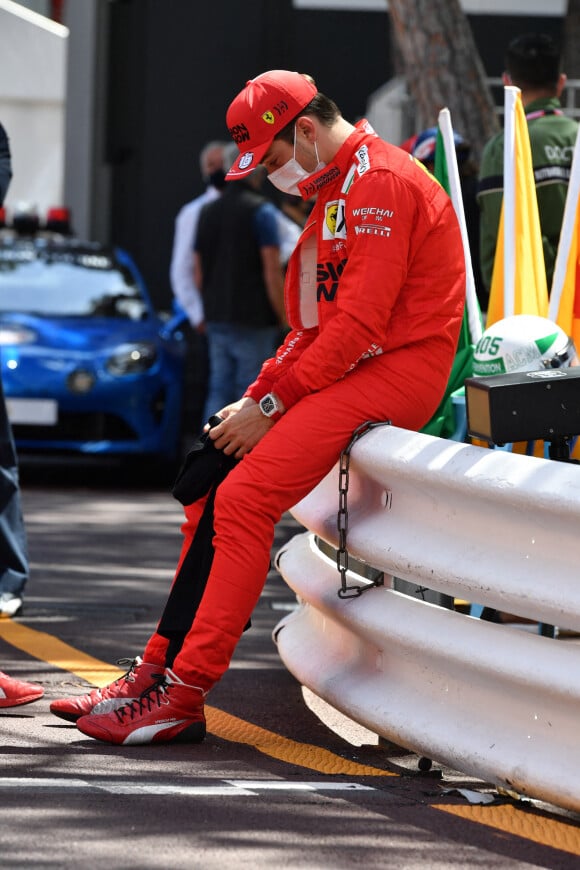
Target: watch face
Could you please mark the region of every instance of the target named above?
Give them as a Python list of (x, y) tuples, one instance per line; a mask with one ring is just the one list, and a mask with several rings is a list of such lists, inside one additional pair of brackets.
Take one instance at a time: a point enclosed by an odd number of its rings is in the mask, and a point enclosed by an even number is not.
[(270, 395), (265, 395), (260, 402), (260, 406), (263, 413), (267, 416), (269, 416), (274, 413), (276, 409), (276, 405), (273, 399)]

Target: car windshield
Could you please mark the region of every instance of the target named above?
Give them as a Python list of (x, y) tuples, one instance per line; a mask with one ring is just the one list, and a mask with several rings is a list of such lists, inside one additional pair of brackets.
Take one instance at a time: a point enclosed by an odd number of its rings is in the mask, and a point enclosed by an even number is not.
[(53, 317), (106, 317), (140, 320), (147, 316), (148, 310), (139, 287), (128, 269), (113, 260), (108, 253), (100, 251), (40, 248), (31, 245), (9, 245), (0, 247), (0, 313), (23, 313)]

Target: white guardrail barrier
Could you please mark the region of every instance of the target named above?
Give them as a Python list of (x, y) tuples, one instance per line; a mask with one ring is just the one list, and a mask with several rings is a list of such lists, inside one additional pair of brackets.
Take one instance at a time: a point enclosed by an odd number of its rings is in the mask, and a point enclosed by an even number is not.
[[(385, 583), (351, 599), (339, 599), (340, 577), (335, 560), (320, 550), (318, 538), (337, 548), (338, 466), (291, 513), (308, 531), (295, 537), (278, 553), (277, 568), (298, 597), (299, 607), (280, 622), (273, 633), (282, 659), (296, 679), (338, 710), (375, 733), (419, 754), (504, 788), (580, 812), (580, 646), (576, 640), (547, 637), (504, 624), (495, 624), (394, 590), (392, 578), (399, 578), (453, 597), (580, 633), (580, 466), (493, 450), (385, 426), (369, 432), (352, 448), (348, 492), (348, 552), (352, 558), (385, 572)], [(348, 569), (348, 583), (369, 583)]]

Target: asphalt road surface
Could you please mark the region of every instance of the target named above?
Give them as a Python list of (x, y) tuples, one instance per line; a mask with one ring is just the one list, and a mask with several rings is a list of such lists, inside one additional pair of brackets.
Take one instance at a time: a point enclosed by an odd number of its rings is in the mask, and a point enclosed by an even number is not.
[[(0, 867), (13, 868), (173, 868), (421, 868), (580, 868), (580, 819), (554, 807), (498, 795), (491, 786), (435, 764), (426, 774), (419, 771), (417, 756), (381, 744), (376, 736), (336, 713), (302, 688), (282, 665), (270, 636), (274, 627), (296, 602), (277, 572), (271, 571), (251, 628), (241, 639), (231, 669), (209, 696), (208, 735), (203, 744), (115, 748), (92, 740), (49, 713), (50, 700), (108, 682), (121, 672), (115, 661), (140, 653), (161, 612), (180, 549), (181, 508), (164, 487), (128, 482), (117, 474), (71, 472), (63, 467), (46, 473), (34, 468), (23, 471), (23, 499), (32, 568), (23, 614), (15, 620), (0, 620), (0, 668), (20, 678), (37, 681), (45, 687), (45, 697), (31, 705), (0, 710)], [(289, 515), (278, 527), (275, 549), (299, 529)], [(471, 803), (480, 794), (494, 794), (493, 804)]]

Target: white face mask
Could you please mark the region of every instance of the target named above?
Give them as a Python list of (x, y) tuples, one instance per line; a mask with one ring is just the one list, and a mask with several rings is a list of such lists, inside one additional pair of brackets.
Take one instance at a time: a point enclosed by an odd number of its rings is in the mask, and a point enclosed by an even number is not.
[(317, 165), (314, 170), (310, 171), (305, 170), (297, 160), (295, 156), (296, 150), (296, 129), (294, 129), (294, 156), (281, 167), (268, 175), (268, 178), (273, 185), (282, 192), (293, 195), (300, 195), (300, 191), (298, 187), (299, 183), (324, 168), (326, 164), (320, 161), (316, 142), (314, 142), (315, 153), (317, 161)]

